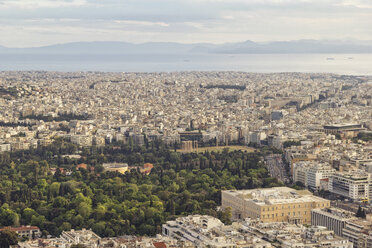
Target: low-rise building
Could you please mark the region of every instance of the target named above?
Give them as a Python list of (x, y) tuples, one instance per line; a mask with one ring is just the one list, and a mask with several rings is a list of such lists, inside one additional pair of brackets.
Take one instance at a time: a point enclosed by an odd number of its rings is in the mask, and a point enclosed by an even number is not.
[(287, 248), (318, 248), (322, 247), (333, 248), (353, 248), (353, 244), (348, 239), (337, 236), (331, 231), (324, 227), (313, 226), (307, 227), (300, 224), (292, 224), (284, 222), (263, 223), (259, 221), (245, 221), (241, 229), (248, 233), (257, 237), (260, 237), (272, 243), (274, 247)]
[(163, 235), (169, 236), (181, 240), (190, 241), (198, 247), (225, 247), (223, 248), (236, 247), (233, 241), (229, 240), (223, 235), (219, 235), (213, 234), (212, 229), (216, 228), (220, 229), (225, 225), (218, 219), (210, 216), (206, 216), (194, 215), (195, 216), (180, 217), (173, 221), (169, 221), (165, 224), (163, 224), (162, 231)]
[(348, 238), (348, 240), (354, 244), (354, 248), (368, 248), (372, 247), (372, 221), (370, 220), (358, 219), (354, 219), (346, 222), (345, 228), (343, 230), (343, 236), (347, 238)]
[(210, 216), (202, 215), (191, 215), (186, 217), (180, 217), (173, 221), (169, 221), (163, 225), (163, 235), (171, 237), (184, 242), (190, 242), (197, 247), (236, 248), (240, 247), (261, 248), (271, 248), (272, 246), (270, 243), (260, 238), (248, 233), (241, 229), (241, 224), (235, 223), (233, 225), (229, 226), (224, 225), (220, 220)]
[(336, 235), (341, 236), (342, 236), (343, 232), (343, 230), (345, 227), (347, 221), (352, 219), (356, 217), (355, 216), (354, 213), (337, 208), (329, 207), (331, 208), (317, 209), (313, 209), (311, 212), (311, 224), (315, 226), (322, 226), (326, 227), (330, 230), (334, 231)]
[(17, 234), (20, 239), (33, 239), (37, 238), (41, 236), (41, 233), (39, 228), (35, 226), (22, 226), (18, 227), (5, 227), (1, 229), (0, 230), (0, 231), (5, 230), (9, 230), (17, 233)]

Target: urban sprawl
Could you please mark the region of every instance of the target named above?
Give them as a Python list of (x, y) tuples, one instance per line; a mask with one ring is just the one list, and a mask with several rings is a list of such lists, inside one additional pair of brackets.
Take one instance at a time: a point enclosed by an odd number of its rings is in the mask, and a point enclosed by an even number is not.
[[(29, 72), (0, 72), (0, 154), (8, 154), (50, 146), (57, 138), (76, 145), (81, 149), (72, 154), (64, 155), (73, 158), (80, 158), (82, 149), (94, 147), (98, 149), (111, 144), (129, 144), (147, 147), (156, 142), (161, 142), (180, 154), (192, 153), (223, 152), (227, 150), (242, 150), (247, 153), (260, 152), (264, 164), (270, 176), (279, 180), (283, 187), (247, 189), (220, 189), (221, 203), (218, 209), (230, 211), (231, 224), (225, 224), (215, 217), (197, 214), (177, 217), (164, 222), (156, 237), (130, 235), (117, 237), (100, 237), (89, 228), (78, 230), (65, 230), (57, 237), (43, 235), (38, 226), (21, 225), (0, 227), (3, 230), (15, 231), (21, 241), (13, 247), (74, 247), (79, 244), (84, 247), (187, 247), (314, 248), (318, 247), (339, 248), (372, 248), (372, 77), (309, 73), (277, 73), (269, 74), (234, 72), (116, 73), (86, 72), (69, 73), (33, 71)], [(124, 174), (134, 169), (146, 176), (159, 165), (145, 161), (141, 164), (130, 164), (117, 161), (103, 161), (102, 166), (105, 171)], [(49, 164), (51, 173), (69, 173)], [(87, 170), (90, 165), (80, 164), (77, 169)], [(269, 148), (271, 152), (263, 153), (263, 148)]]

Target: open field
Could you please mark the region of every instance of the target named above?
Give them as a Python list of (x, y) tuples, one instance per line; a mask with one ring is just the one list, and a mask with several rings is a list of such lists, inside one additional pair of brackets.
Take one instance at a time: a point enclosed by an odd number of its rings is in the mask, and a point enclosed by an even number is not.
[[(221, 146), (215, 147), (217, 146), (207, 147), (199, 147), (198, 149), (194, 149), (190, 152), (195, 152), (199, 153), (207, 151), (212, 152), (212, 151), (216, 152), (223, 151), (223, 149), (227, 148), (230, 150), (228, 151), (240, 150), (250, 152), (254, 152), (258, 150), (256, 149), (251, 147), (243, 146), (233, 145), (231, 146)], [(181, 149), (177, 149), (177, 152), (181, 152), (181, 153), (185, 152), (185, 151)]]

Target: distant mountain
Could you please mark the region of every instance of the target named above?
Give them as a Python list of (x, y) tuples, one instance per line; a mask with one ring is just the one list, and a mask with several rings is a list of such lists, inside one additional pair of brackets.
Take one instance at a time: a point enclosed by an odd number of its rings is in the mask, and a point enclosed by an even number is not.
[(154, 55), (159, 54), (176, 54), (185, 55), (195, 53), (201, 54), (206, 53), (239, 54), (263, 54), (286, 53), (372, 53), (372, 41), (330, 41), (308, 40), (299, 40), (295, 41), (278, 41), (263, 43), (257, 43), (252, 41), (248, 41), (237, 43), (228, 43), (220, 45), (206, 43), (188, 44), (169, 42), (156, 42), (137, 44), (122, 42), (79, 42), (53, 45), (49, 46), (30, 48), (8, 48), (0, 46), (0, 53), (23, 54), (150, 54)]
[(266, 43), (257, 43), (250, 41), (222, 46), (214, 50), (211, 52), (218, 53), (239, 54), (254, 53), (261, 54), (286, 53), (372, 53), (372, 42), (369, 42), (369, 44), (364, 44), (356, 42), (330, 41), (306, 40), (300, 40), (296, 41), (278, 41)]
[(190, 51), (193, 46), (184, 44), (174, 43), (169, 42), (169, 43), (164, 42), (152, 43), (136, 44), (124, 42), (77, 42), (73, 43), (70, 43), (53, 45), (41, 47), (29, 48), (7, 48), (4, 50), (0, 50), (0, 51), (10, 53), (17, 53), (40, 54), (53, 54), (57, 53), (72, 54), (144, 54), (149, 53), (153, 54), (172, 53), (185, 53)]

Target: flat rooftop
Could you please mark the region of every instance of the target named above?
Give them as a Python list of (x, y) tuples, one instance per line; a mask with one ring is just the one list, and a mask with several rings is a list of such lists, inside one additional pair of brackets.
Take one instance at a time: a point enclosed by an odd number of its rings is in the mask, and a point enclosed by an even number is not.
[(313, 209), (312, 211), (320, 213), (334, 218), (345, 219), (350, 219), (355, 218), (355, 213), (338, 208), (332, 207), (328, 207), (330, 208), (317, 209)]
[(224, 191), (233, 196), (243, 199), (247, 201), (252, 201), (256, 204), (261, 205), (268, 205), (280, 204), (299, 203), (321, 201), (328, 202), (328, 200), (318, 197), (312, 195), (309, 191), (305, 190), (297, 190), (287, 187), (275, 187), (273, 188), (266, 188), (246, 190), (230, 190)]

